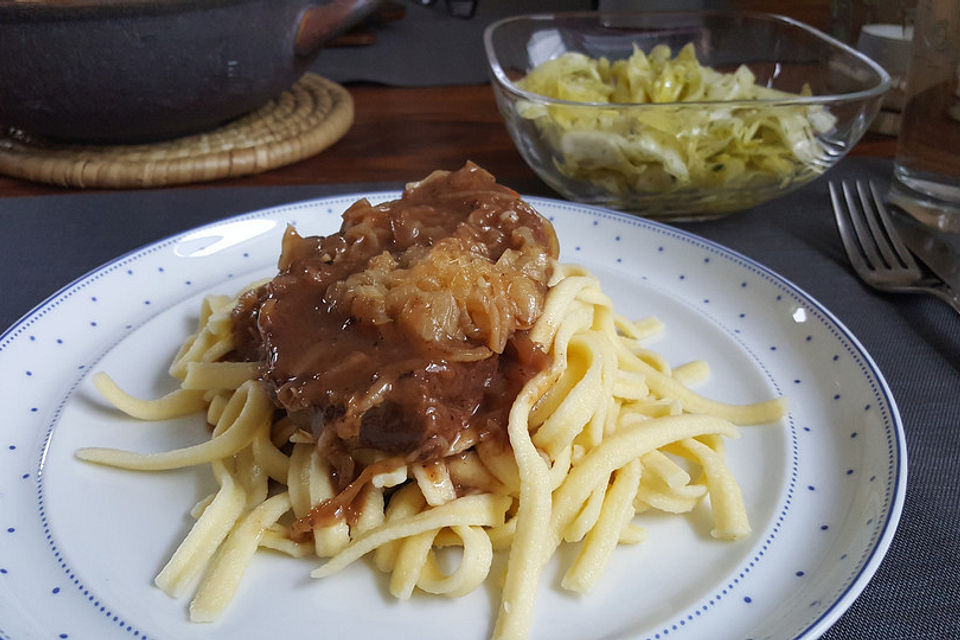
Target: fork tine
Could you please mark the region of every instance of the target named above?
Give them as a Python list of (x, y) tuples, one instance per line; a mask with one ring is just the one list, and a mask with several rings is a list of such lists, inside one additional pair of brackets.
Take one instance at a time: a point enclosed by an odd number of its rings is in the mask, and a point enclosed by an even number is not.
[(869, 186), (879, 217), (895, 251), (904, 265), (909, 269), (919, 271), (920, 269), (913, 255), (903, 243), (887, 211), (882, 199), (878, 194), (874, 184), (870, 181)]
[(857, 180), (856, 189), (859, 196), (863, 213), (872, 238), (879, 252), (888, 266), (892, 268), (900, 268), (901, 266), (888, 239), (890, 231), (884, 223), (883, 230), (878, 219), (877, 207), (883, 206), (879, 201), (868, 194), (863, 182)]
[(862, 204), (858, 202), (847, 182), (841, 182), (842, 188), (848, 207), (848, 211), (855, 230), (856, 236), (866, 260), (873, 269), (884, 269), (886, 266), (877, 251), (875, 242), (865, 222), (865, 215), (862, 208)]
[[(946, 292), (943, 285), (934, 285), (927, 279), (910, 252), (903, 244), (881, 199), (872, 183), (868, 183), (872, 201), (863, 185), (858, 181), (856, 186), (860, 199), (860, 208), (848, 183), (841, 181), (840, 188), (831, 180), (828, 186), (840, 237), (851, 264), (855, 271), (866, 284), (881, 291), (923, 293), (938, 296), (960, 312), (960, 297)], [(877, 249), (887, 257), (889, 266), (882, 263)], [(901, 260), (895, 259), (894, 250)]]
[(864, 259), (859, 245), (855, 240), (855, 233), (848, 218), (849, 214), (845, 214), (846, 208), (841, 201), (835, 183), (831, 181), (828, 186), (836, 220), (840, 237), (843, 245), (851, 264), (856, 272), (862, 274), (871, 270)]

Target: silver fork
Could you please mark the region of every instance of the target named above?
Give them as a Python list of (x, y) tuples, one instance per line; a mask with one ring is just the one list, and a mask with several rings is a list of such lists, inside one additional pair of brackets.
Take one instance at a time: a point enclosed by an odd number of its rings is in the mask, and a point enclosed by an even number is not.
[(880, 197), (873, 184), (869, 183), (869, 192), (862, 182), (857, 181), (855, 191), (848, 182), (841, 182), (842, 198), (834, 182), (829, 182), (829, 190), (840, 237), (852, 266), (861, 279), (875, 289), (892, 292), (925, 293), (939, 297), (960, 313), (960, 297), (938, 279), (927, 275), (901, 240)]

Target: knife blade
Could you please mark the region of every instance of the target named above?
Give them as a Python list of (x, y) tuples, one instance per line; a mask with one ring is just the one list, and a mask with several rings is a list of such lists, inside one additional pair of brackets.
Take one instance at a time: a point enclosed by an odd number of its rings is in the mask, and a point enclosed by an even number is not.
[(960, 235), (956, 245), (952, 245), (938, 236), (938, 232), (923, 227), (916, 223), (908, 222), (903, 222), (895, 225), (905, 244), (929, 269), (949, 287), (960, 294)]

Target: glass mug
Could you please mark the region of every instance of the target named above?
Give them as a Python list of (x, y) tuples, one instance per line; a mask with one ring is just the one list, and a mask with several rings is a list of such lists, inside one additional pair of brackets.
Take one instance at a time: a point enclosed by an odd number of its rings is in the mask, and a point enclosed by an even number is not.
[(960, 0), (920, 0), (917, 9), (912, 52), (906, 85), (906, 96), (890, 195), (892, 200), (920, 221), (943, 230), (960, 232), (960, 92), (957, 85), (960, 72)]

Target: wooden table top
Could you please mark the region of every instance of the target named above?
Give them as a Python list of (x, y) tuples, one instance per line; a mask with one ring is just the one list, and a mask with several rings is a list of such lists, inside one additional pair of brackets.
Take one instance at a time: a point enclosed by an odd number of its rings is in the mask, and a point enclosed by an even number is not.
[[(434, 169), (456, 169), (469, 159), (489, 170), (502, 182), (524, 194), (556, 196), (524, 162), (516, 150), (499, 113), (490, 87), (486, 84), (454, 87), (404, 88), (364, 85), (347, 85), (355, 101), (355, 123), (339, 142), (317, 155), (294, 164), (257, 175), (194, 185), (198, 188), (216, 187), (389, 182), (405, 182), (425, 176)], [(84, 190), (71, 189), (0, 176), (0, 197), (80, 193)], [(868, 133), (850, 154), (893, 158), (896, 147), (895, 138)]]

